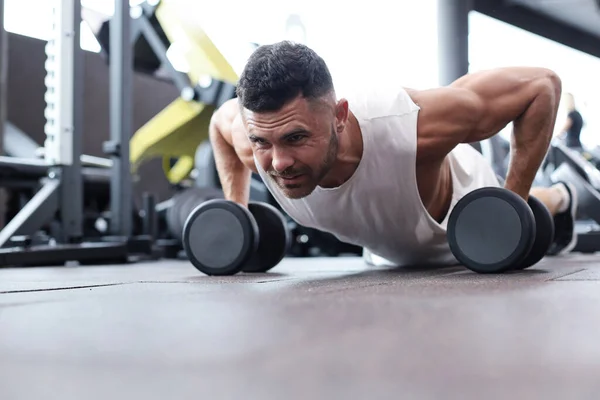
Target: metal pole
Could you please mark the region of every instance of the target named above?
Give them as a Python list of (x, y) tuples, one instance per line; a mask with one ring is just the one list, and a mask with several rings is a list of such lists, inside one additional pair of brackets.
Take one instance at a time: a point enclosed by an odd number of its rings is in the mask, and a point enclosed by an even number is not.
[(83, 53), (80, 47), (81, 4), (79, 0), (59, 0), (53, 6), (53, 34), (46, 46), (47, 59), (45, 65), (47, 73), (45, 82), (47, 87), (45, 98), (47, 105), (45, 112), (46, 120), (45, 161), (50, 165), (49, 178), (60, 179), (60, 200), (58, 206), (61, 218), (61, 229), (58, 242), (79, 242), (83, 234), (83, 183), (80, 156), (82, 151), (83, 85)]
[(119, 236), (130, 237), (132, 229), (132, 184), (129, 159), (130, 155), (129, 144), (132, 128), (131, 118), (132, 112), (132, 90), (131, 83), (133, 78), (132, 47), (130, 43), (130, 10), (129, 1), (121, 0), (115, 0), (115, 13), (110, 22), (110, 134), (111, 140), (110, 147), (113, 163), (111, 182), (111, 234)]
[[(4, 0), (0, 0), (0, 154), (3, 153), (4, 143), (4, 135), (6, 127), (7, 117), (7, 107), (6, 103), (7, 99), (7, 87), (8, 65), (8, 42), (7, 33), (4, 28)], [(4, 189), (0, 189), (0, 227), (5, 226), (5, 202), (6, 198)]]
[(83, 235), (83, 181), (81, 169), (81, 155), (83, 151), (83, 122), (84, 82), (84, 55), (80, 45), (81, 5), (80, 0), (70, 0), (73, 12), (72, 17), (72, 32), (64, 32), (65, 39), (70, 39), (72, 51), (72, 77), (65, 77), (65, 79), (72, 79), (72, 105), (73, 109), (70, 153), (69, 157), (71, 161), (70, 165), (64, 166), (62, 171), (60, 212), (62, 217), (63, 233), (67, 242), (79, 242)]
[(7, 94), (8, 57), (8, 46), (7, 33), (4, 28), (4, 0), (0, 0), (0, 153), (3, 153), (4, 132), (7, 118), (6, 114), (7, 110), (6, 104)]
[(469, 45), (468, 41), (469, 31), (469, 12), (473, 9), (472, 0), (438, 0), (438, 49), (439, 81), (440, 85), (447, 85), (469, 72)]

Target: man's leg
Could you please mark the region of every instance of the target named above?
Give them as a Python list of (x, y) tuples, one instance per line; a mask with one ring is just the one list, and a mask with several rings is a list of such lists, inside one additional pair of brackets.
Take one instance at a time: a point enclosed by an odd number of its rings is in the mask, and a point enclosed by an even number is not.
[(566, 210), (569, 200), (569, 194), (564, 184), (560, 183), (549, 187), (534, 187), (530, 190), (530, 194), (542, 202), (548, 209), (553, 216), (557, 215), (561, 211)]
[(554, 241), (548, 253), (550, 255), (555, 255), (567, 253), (575, 247), (577, 238), (574, 231), (577, 206), (577, 197), (575, 189), (572, 184), (560, 182), (550, 187), (536, 187), (531, 189), (530, 194), (540, 200), (548, 209), (554, 218), (555, 230), (555, 236)]

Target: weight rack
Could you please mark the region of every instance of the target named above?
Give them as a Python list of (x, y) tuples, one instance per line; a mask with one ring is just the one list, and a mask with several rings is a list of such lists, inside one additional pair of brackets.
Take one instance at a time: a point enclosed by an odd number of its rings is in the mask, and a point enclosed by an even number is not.
[[(53, 0), (53, 33), (46, 46), (46, 115), (44, 154), (48, 170), (40, 188), (30, 200), (0, 232), (0, 265), (54, 265), (74, 261), (89, 263), (127, 262), (133, 254), (152, 254), (152, 234), (132, 237), (133, 215), (131, 177), (129, 161), (129, 142), (131, 131), (131, 99), (132, 63), (129, 43), (130, 9), (128, 1), (115, 0), (115, 14), (111, 21), (110, 41), (113, 55), (110, 64), (110, 140), (103, 146), (112, 159), (110, 171), (111, 216), (109, 226), (110, 235), (90, 241), (83, 237), (83, 185), (81, 160), (82, 150), (84, 85), (83, 52), (80, 45), (81, 4), (79, 0)], [(6, 120), (6, 33), (2, 24), (0, 43), (0, 125), (5, 126)], [(35, 238), (41, 228), (51, 225), (51, 238)], [(148, 201), (148, 209), (144, 210), (146, 219), (152, 220), (154, 216), (154, 202)], [(0, 0), (0, 19), (3, 23), (4, 1)]]

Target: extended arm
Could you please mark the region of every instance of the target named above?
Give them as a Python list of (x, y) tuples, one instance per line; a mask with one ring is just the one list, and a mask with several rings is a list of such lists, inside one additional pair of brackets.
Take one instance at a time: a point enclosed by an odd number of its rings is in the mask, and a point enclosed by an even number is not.
[(226, 199), (247, 206), (249, 201), (249, 193), (251, 174), (252, 171), (245, 166), (235, 150), (233, 143), (233, 132), (234, 122), (237, 115), (237, 100), (235, 99), (226, 103), (213, 114), (209, 129), (209, 136), (213, 149), (216, 166), (221, 185)]
[(435, 162), (442, 159), (459, 143), (470, 143), (486, 139), (496, 134), (512, 121), (514, 127), (511, 144), (511, 157), (505, 187), (513, 191), (526, 200), (536, 173), (545, 156), (552, 137), (561, 93), (561, 82), (558, 76), (549, 69), (520, 67), (498, 69), (471, 74), (459, 79), (449, 86), (425, 91), (410, 91), (412, 98), (421, 108), (418, 121), (418, 162)]

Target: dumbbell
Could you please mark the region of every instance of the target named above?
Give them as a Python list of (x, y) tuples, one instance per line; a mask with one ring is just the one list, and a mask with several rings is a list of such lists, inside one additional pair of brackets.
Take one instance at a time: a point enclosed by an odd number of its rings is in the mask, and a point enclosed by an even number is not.
[(291, 239), (286, 219), (276, 208), (269, 204), (261, 202), (250, 202), (247, 208), (237, 203), (221, 199), (213, 199), (203, 203), (192, 211), (185, 222), (183, 233), (183, 246), (189, 260), (199, 270), (208, 275), (233, 275), (239, 272), (266, 272), (277, 265), (284, 257), (289, 248)]
[(554, 239), (554, 222), (549, 210), (536, 198), (530, 195), (527, 202), (515, 193), (504, 188), (492, 187), (485, 187), (469, 193), (458, 202), (450, 214), (447, 230), (448, 243), (452, 252), (458, 261), (466, 267), (478, 273), (498, 273), (530, 267), (540, 261), (546, 254)]
[(222, 190), (208, 187), (192, 187), (177, 192), (170, 200), (170, 204), (166, 211), (165, 220), (170, 234), (176, 239), (181, 241), (185, 222), (193, 210), (199, 205), (209, 200), (216, 199), (223, 199), (224, 197)]

